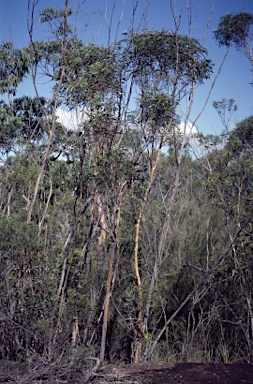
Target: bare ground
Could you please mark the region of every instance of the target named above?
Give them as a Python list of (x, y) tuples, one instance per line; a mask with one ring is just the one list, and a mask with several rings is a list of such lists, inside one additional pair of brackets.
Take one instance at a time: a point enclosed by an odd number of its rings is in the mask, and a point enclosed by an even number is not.
[(244, 363), (230, 364), (224, 364), (220, 365), (216, 364), (174, 363), (141, 363), (134, 365), (108, 365), (101, 368), (98, 372), (94, 373), (90, 371), (64, 367), (56, 367), (44, 365), (39, 366), (29, 369), (23, 365), (12, 366), (8, 371), (0, 369), (0, 383), (19, 384), (82, 384), (86, 383), (103, 384), (206, 384), (253, 384), (253, 365)]
[(253, 365), (240, 363), (236, 364), (206, 364), (184, 363), (144, 363), (131, 366), (110, 366), (106, 367), (101, 371), (104, 373), (108, 372), (106, 377), (102, 380), (98, 378), (95, 380), (97, 384), (105, 384), (114, 377), (114, 383), (117, 381), (123, 383), (163, 384), (201, 384), (208, 383), (239, 384), (244, 383), (253, 384)]

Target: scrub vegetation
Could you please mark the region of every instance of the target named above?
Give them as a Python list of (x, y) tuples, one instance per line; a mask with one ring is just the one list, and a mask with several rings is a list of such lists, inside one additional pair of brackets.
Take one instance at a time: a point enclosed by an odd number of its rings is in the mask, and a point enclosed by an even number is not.
[[(241, 361), (253, 363), (253, 223), (253, 116), (248, 116), (230, 130), (230, 121), (237, 107), (234, 99), (217, 101), (213, 105), (225, 126), (220, 136), (189, 133), (189, 118), (194, 99), (195, 88), (200, 86), (216, 71), (203, 42), (193, 37), (180, 34), (181, 13), (177, 13), (172, 0), (171, 7), (175, 25), (173, 30), (145, 30), (146, 9), (138, 30), (133, 28), (133, 19), (128, 31), (106, 46), (87, 44), (78, 37), (71, 21), (75, 15), (66, 2), (62, 10), (46, 9), (40, 13), (41, 22), (50, 27), (52, 39), (33, 41), (33, 19), (37, 14), (36, 3), (30, 4), (29, 34), (30, 45), (17, 50), (11, 41), (0, 44), (0, 125), (0, 277), (0, 359), (7, 361), (74, 363), (76, 368), (88, 366), (94, 357), (98, 362), (123, 363), (155, 361), (222, 363)], [(253, 15), (245, 13), (223, 16), (214, 34), (219, 45), (240, 48), (251, 61), (251, 52), (247, 51)], [(57, 119), (57, 108), (77, 111), (79, 124), (68, 129)], [(18, 86), (28, 77), (32, 78), (37, 96), (16, 97)], [(36, 83), (43, 80), (53, 83), (51, 99), (40, 95)]]

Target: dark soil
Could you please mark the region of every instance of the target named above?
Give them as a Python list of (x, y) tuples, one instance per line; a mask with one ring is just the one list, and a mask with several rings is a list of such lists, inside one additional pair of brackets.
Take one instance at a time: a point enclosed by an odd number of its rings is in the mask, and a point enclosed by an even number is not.
[[(243, 384), (253, 384), (253, 365), (244, 363), (217, 365), (219, 364), (171, 363), (142, 363), (135, 365), (108, 365), (102, 368), (93, 375), (87, 375), (87, 371), (76, 370), (72, 367), (71, 369), (63, 368), (55, 368), (46, 366), (28, 370), (26, 366), (14, 365), (7, 372), (0, 367), (0, 383), (18, 384), (82, 384), (86, 383), (101, 384), (183, 384)], [(90, 377), (89, 381), (86, 380)]]
[[(156, 363), (149, 363), (147, 364), (139, 364), (128, 368), (130, 376), (125, 375), (123, 370), (120, 366), (117, 374), (117, 368), (113, 367), (113, 372), (109, 375), (111, 380), (114, 371), (114, 381), (125, 383), (129, 383), (162, 384), (198, 384), (211, 383), (230, 384), (238, 384), (242, 383), (253, 384), (253, 364), (220, 364), (222, 365), (214, 364), (177, 363), (179, 364), (169, 363), (158, 364)], [(97, 383), (103, 384), (107, 381), (96, 379)], [(124, 377), (120, 377), (120, 368), (121, 368)], [(133, 368), (136, 372), (130, 372)], [(109, 377), (107, 379), (109, 383)], [(131, 376), (131, 381), (129, 380)]]

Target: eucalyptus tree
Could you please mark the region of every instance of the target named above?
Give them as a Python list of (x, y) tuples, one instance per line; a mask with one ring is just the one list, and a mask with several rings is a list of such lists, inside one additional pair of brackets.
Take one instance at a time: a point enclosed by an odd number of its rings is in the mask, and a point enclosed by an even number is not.
[[(68, 31), (67, 24), (67, 17), (70, 12), (68, 9), (68, 0), (66, 0), (64, 10), (60, 12), (53, 12), (52, 9), (47, 9), (43, 15), (42, 22), (46, 22), (61, 17), (63, 20), (61, 26), (56, 31), (56, 36), (60, 33), (62, 43), (61, 47), (62, 65), (60, 78), (55, 92), (53, 96), (49, 102), (46, 109), (42, 107), (45, 120), (48, 126), (49, 134), (49, 138), (46, 151), (44, 157), (37, 179), (34, 191), (33, 197), (30, 204), (27, 216), (27, 222), (31, 222), (33, 208), (35, 203), (41, 178), (43, 173), (50, 150), (51, 145), (55, 130), (56, 111), (57, 105), (58, 96), (64, 73), (66, 64), (65, 52), (65, 48), (66, 36)], [(30, 55), (31, 61), (33, 82), (36, 94), (39, 100), (40, 99), (36, 85), (36, 80), (38, 60), (37, 51), (33, 41), (33, 25), (34, 21), (33, 18), (34, 10), (36, 3), (33, 3), (32, 8), (32, 16), (30, 20), (28, 17), (28, 30), (30, 38)], [(54, 107), (52, 115), (52, 120), (51, 125), (48, 120), (48, 116), (47, 109), (51, 105), (54, 100)], [(30, 1), (28, 1), (28, 16), (30, 13)]]
[[(187, 96), (189, 100), (185, 119), (188, 119), (194, 95), (194, 87), (210, 77), (212, 70), (212, 63), (207, 57), (207, 50), (193, 37), (181, 36), (178, 32), (179, 24), (176, 24), (176, 32), (163, 30), (159, 31), (127, 32), (121, 40), (106, 48), (92, 44), (84, 46), (80, 40), (70, 40), (66, 53), (66, 67), (61, 90), (61, 98), (67, 106), (83, 108), (87, 117), (79, 129), (80, 138), (84, 144), (93, 168), (93, 212), (90, 228), (90, 234), (84, 249), (84, 264), (90, 252), (91, 243), (99, 224), (101, 228), (99, 244), (106, 256), (110, 242), (112, 241), (108, 272), (107, 290), (105, 302), (104, 321), (100, 358), (103, 359), (104, 355), (108, 308), (116, 271), (112, 269), (115, 264), (115, 250), (119, 248), (122, 236), (120, 232), (120, 220), (123, 201), (141, 161), (147, 153), (149, 166), (148, 181), (144, 185), (142, 205), (136, 218), (135, 255), (134, 263), (139, 292), (138, 330), (135, 361), (139, 359), (143, 337), (143, 332), (147, 332), (147, 321), (152, 298), (152, 294), (162, 263), (165, 242), (170, 220), (171, 212), (180, 183), (180, 168), (184, 148), (187, 142), (186, 123), (182, 138), (177, 129), (177, 109), (182, 98)], [(139, 272), (138, 255), (139, 229), (147, 198), (152, 185), (162, 149), (168, 140), (172, 140), (177, 167), (169, 205), (166, 209), (166, 216), (159, 242), (159, 250), (156, 256), (147, 302), (144, 307), (142, 292), (142, 285)], [(136, 138), (133, 132), (138, 132), (140, 146), (132, 154), (124, 144)], [(138, 97), (136, 113), (128, 116), (129, 101), (134, 97), (133, 89), (137, 90)], [(60, 293), (66, 277), (67, 252), (59, 289)], [(62, 61), (56, 61), (60, 68), (54, 72), (58, 79)], [(134, 141), (130, 146), (135, 147)]]
[[(99, 255), (107, 255), (107, 250), (111, 248), (109, 259), (109, 268), (106, 299), (101, 351), (101, 359), (103, 359), (107, 324), (107, 316), (112, 282), (115, 278), (115, 272), (112, 277), (111, 270), (115, 256), (115, 250), (119, 243), (119, 228), (121, 205), (129, 185), (134, 178), (134, 172), (142, 152), (134, 160), (130, 159), (121, 134), (122, 128), (121, 114), (123, 109), (122, 84), (127, 80), (122, 79), (122, 63), (118, 62), (112, 49), (91, 45), (84, 46), (82, 42), (75, 38), (67, 38), (65, 44), (64, 58), (61, 54), (61, 41), (57, 39), (47, 43), (43, 42), (32, 43), (35, 66), (40, 65), (44, 72), (57, 82), (62, 80), (62, 86), (60, 92), (62, 100), (67, 106), (82, 107), (85, 111), (86, 118), (82, 126), (78, 127), (76, 147), (79, 153), (79, 160), (80, 172), (78, 192), (79, 199), (78, 210), (73, 228), (66, 242), (63, 250), (66, 250), (57, 294), (61, 296), (61, 307), (59, 313), (59, 319), (53, 343), (55, 344), (60, 322), (70, 270), (72, 264), (76, 241), (74, 242), (69, 263), (68, 260), (71, 241), (78, 238), (80, 227), (80, 220), (90, 206), (92, 211), (88, 238), (82, 252), (83, 258), (82, 265), (87, 266), (87, 258), (90, 254), (92, 241), (96, 234), (99, 224), (101, 228), (101, 234), (98, 244), (99, 248), (105, 243), (104, 248), (99, 251)], [(85, 186), (84, 163), (89, 164), (89, 170), (92, 174), (92, 189)], [(62, 15), (51, 9), (43, 13), (43, 22), (53, 20)], [(86, 201), (82, 209), (81, 204), (85, 195)], [(63, 66), (65, 70), (64, 76), (61, 78)], [(50, 142), (47, 149), (48, 155), (51, 144)], [(84, 194), (84, 189), (89, 194)], [(108, 234), (106, 243), (106, 233)]]
[[(204, 80), (209, 78), (212, 71), (212, 62), (206, 58), (207, 52), (196, 39), (179, 35), (178, 30), (179, 25), (176, 24), (176, 31), (145, 31), (139, 34), (128, 35), (126, 39), (133, 44), (129, 53), (130, 64), (129, 68), (131, 83), (139, 87), (140, 124), (143, 140), (148, 154), (150, 174), (143, 201), (137, 220), (135, 246), (135, 269), (139, 290), (139, 305), (138, 326), (139, 330), (136, 349), (135, 362), (137, 362), (140, 356), (144, 334), (148, 334), (148, 321), (153, 292), (160, 270), (164, 256), (164, 246), (170, 222), (171, 212), (180, 182), (180, 169), (184, 148), (187, 142), (186, 126), (180, 139), (177, 130), (177, 109), (182, 98), (187, 95), (189, 102), (186, 117), (187, 122), (192, 103), (195, 85), (203, 83)], [(164, 221), (150, 281), (146, 303), (143, 302), (142, 285), (139, 272), (138, 258), (139, 229), (147, 198), (154, 179), (156, 168), (159, 162), (161, 151), (170, 137), (172, 139), (176, 164), (174, 179)]]
[(217, 27), (214, 32), (214, 37), (217, 42), (220, 46), (224, 46), (228, 47), (231, 45), (235, 46), (235, 48), (243, 53), (249, 60), (252, 66), (253, 64), (252, 46), (253, 38), (252, 30), (253, 22), (253, 14), (248, 12), (242, 12), (234, 14), (226, 14), (220, 17), (220, 21)]
[[(31, 58), (28, 48), (16, 49), (15, 50), (12, 43), (2, 43), (0, 49), (0, 53), (1, 61), (0, 65), (1, 77), (1, 89), (0, 91), (4, 98), (0, 103), (0, 119), (1, 123), (0, 142), (1, 163), (3, 175), (1, 199), (3, 210), (10, 212), (10, 205), (13, 200), (18, 188), (14, 181), (11, 164), (24, 161), (27, 156), (36, 164), (40, 164), (45, 147), (45, 142), (48, 136), (43, 110), (46, 106), (47, 102), (45, 98), (32, 98), (28, 96), (16, 97), (16, 94), (19, 84), (28, 77), (31, 66)], [(26, 201), (30, 202), (30, 196), (25, 196)], [(52, 113), (52, 108), (48, 107), (48, 114)]]
[[(103, 339), (100, 358), (104, 357), (108, 307), (116, 272), (112, 269), (115, 262), (114, 250), (119, 248), (122, 237), (120, 233), (120, 219), (123, 200), (140, 166), (140, 161), (147, 152), (150, 171), (147, 186), (144, 185), (142, 206), (138, 214), (135, 245), (135, 270), (139, 287), (139, 340), (142, 333), (142, 288), (137, 264), (138, 234), (141, 218), (149, 192), (153, 182), (155, 170), (159, 161), (161, 150), (169, 139), (174, 142), (174, 150), (178, 167), (176, 178), (178, 183), (173, 191), (175, 195), (179, 185), (180, 164), (184, 147), (186, 143), (186, 131), (181, 141), (177, 129), (177, 120), (176, 109), (182, 98), (187, 94), (190, 100), (193, 93), (194, 85), (200, 84), (209, 77), (212, 70), (211, 61), (206, 58), (207, 52), (196, 39), (179, 35), (176, 31), (145, 31), (141, 33), (129, 32), (119, 41), (109, 48), (93, 45), (85, 45), (79, 40), (75, 39), (66, 41), (66, 67), (60, 92), (63, 103), (72, 108), (82, 108), (86, 117), (78, 129), (81, 152), (80, 165), (84, 156), (89, 158), (90, 166), (93, 170), (93, 190), (90, 191), (93, 203), (89, 235), (83, 251), (85, 266), (98, 225), (102, 228), (98, 245), (104, 247), (102, 251), (106, 256), (111, 240), (113, 244), (109, 258), (109, 267), (105, 308)], [(134, 88), (139, 90), (137, 114), (128, 114), (128, 107)], [(157, 259), (154, 268), (154, 276), (151, 282), (149, 299), (147, 303), (146, 314), (149, 310), (151, 295), (161, 262), (161, 254)], [(67, 252), (65, 257), (59, 289), (59, 294), (67, 281)], [(55, 68), (53, 77), (58, 81), (62, 62), (51, 55)], [(52, 52), (49, 45), (45, 49), (44, 57), (48, 59), (47, 51)], [(166, 236), (167, 221), (164, 229), (163, 242)], [(79, 226), (75, 225), (70, 240)], [(129, 146), (135, 148), (135, 152), (129, 152)], [(134, 145), (138, 135), (139, 146)], [(81, 190), (84, 183), (80, 181)]]

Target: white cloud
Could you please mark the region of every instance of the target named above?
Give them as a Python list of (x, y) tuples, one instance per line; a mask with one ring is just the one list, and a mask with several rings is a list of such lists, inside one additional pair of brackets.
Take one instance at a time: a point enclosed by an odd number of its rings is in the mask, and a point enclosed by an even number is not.
[(59, 122), (69, 130), (73, 130), (75, 131), (79, 129), (79, 126), (83, 124), (87, 119), (87, 114), (84, 108), (78, 108), (74, 110), (70, 111), (66, 111), (60, 108), (57, 108), (57, 112), (56, 113), (57, 117), (57, 121)]
[(181, 131), (183, 135), (185, 131), (186, 135), (190, 138), (193, 137), (197, 132), (198, 134), (198, 131), (196, 127), (196, 126), (193, 125), (187, 122), (185, 123), (186, 122), (181, 122), (179, 125), (180, 131)]
[[(87, 109), (82, 107), (83, 108), (79, 107), (71, 111), (67, 111), (63, 109), (59, 108), (58, 108), (56, 113), (57, 117), (57, 121), (59, 122), (69, 130), (72, 130), (77, 131), (83, 124), (88, 119), (87, 114)], [(197, 128), (190, 123), (187, 122), (185, 127), (185, 122), (181, 122), (179, 125), (179, 128), (182, 134), (186, 133), (188, 140), (191, 140), (198, 132)]]

